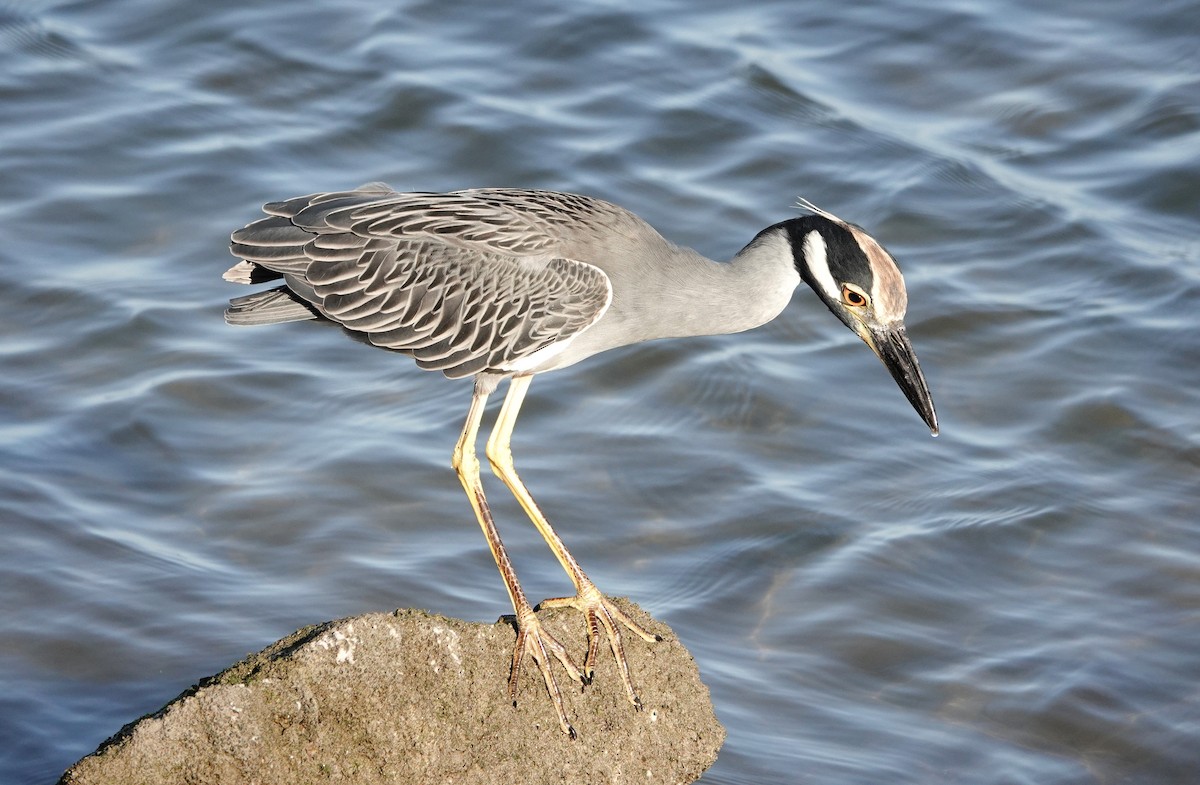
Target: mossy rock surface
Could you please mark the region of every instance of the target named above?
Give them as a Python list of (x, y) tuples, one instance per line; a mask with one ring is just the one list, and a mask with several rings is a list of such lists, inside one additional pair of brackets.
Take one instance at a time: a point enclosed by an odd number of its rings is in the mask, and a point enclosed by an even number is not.
[[(610, 651), (603, 643), (593, 683), (581, 690), (555, 665), (569, 715), (579, 737), (572, 742), (562, 731), (534, 663), (523, 665), (516, 708), (508, 697), (507, 682), (514, 632), (510, 623), (476, 624), (411, 610), (363, 615), (302, 629), (195, 686), (157, 712), (133, 722), (65, 773), (60, 783), (75, 785), (114, 783), (326, 783), (337, 780), (368, 785), (372, 783), (684, 783), (694, 781), (714, 760), (724, 736), (692, 657), (669, 630), (628, 601), (615, 601), (663, 641), (649, 644), (627, 634), (625, 647), (644, 709), (636, 712), (627, 698)], [(581, 659), (586, 647), (582, 616), (567, 609), (540, 612), (545, 626)]]

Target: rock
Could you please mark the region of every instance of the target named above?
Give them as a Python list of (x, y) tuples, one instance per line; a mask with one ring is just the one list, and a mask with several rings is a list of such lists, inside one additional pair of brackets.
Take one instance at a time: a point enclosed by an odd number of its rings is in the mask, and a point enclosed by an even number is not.
[[(555, 663), (555, 673), (579, 739), (573, 741), (563, 734), (536, 666), (528, 661), (521, 670), (516, 708), (508, 698), (507, 679), (515, 632), (508, 620), (487, 625), (440, 617), (414, 610), (362, 615), (303, 629), (188, 690), (161, 710), (131, 723), (64, 774), (59, 785), (101, 785), (105, 783), (161, 783), (299, 785), (340, 781), (362, 785), (374, 783), (684, 783), (694, 781), (714, 760), (724, 736), (692, 657), (669, 630), (626, 600), (616, 602), (664, 641), (649, 644), (625, 635), (626, 651), (644, 708), (637, 712), (626, 697), (610, 650), (603, 644), (593, 683), (581, 691)], [(586, 648), (583, 619), (571, 609), (539, 612), (548, 629), (580, 658)]]

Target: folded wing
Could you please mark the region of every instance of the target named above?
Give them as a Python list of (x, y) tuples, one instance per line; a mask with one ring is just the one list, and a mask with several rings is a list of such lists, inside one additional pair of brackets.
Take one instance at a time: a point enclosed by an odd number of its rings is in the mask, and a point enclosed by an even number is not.
[[(606, 275), (596, 266), (559, 255), (556, 240), (543, 229), (539, 215), (487, 198), (488, 191), (439, 194), (399, 194), (373, 184), (354, 191), (313, 195), (265, 205), (268, 216), (234, 233), (231, 251), (243, 260), (228, 271), (225, 279), (247, 284), (282, 278), (280, 287), (233, 300), (225, 316), (233, 324), (256, 324), (324, 317), (362, 335), (374, 345), (411, 355), (421, 367), (455, 377), (509, 369), (523, 358), (570, 339), (597, 322), (609, 303), (612, 291)], [(527, 199), (536, 203), (540, 192), (525, 192)]]

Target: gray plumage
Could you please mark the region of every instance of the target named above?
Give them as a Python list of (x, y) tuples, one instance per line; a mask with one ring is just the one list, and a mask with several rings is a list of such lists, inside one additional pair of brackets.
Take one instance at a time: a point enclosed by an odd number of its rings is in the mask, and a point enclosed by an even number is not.
[(588, 215), (587, 202), (527, 199), (541, 211), (513, 211), (513, 194), (484, 191), (448, 194), (397, 194), (372, 185), (356, 191), (315, 195), (264, 206), (268, 216), (234, 233), (231, 251), (246, 261), (227, 272), (227, 279), (251, 283), (257, 267), (282, 275), (287, 285), (271, 291), (272, 296), (233, 300), (226, 316), (231, 324), (258, 324), (323, 316), (365, 336), (372, 344), (414, 356), (419, 366), (457, 378), (486, 371), (506, 373), (512, 363), (586, 330), (603, 312), (611, 295), (606, 275), (593, 265), (563, 256), (551, 232), (554, 220), (562, 218), (552, 207)]
[(422, 368), (440, 370), (450, 377), (542, 371), (565, 366), (605, 349), (656, 338), (731, 332), (759, 325), (782, 311), (800, 279), (784, 236), (757, 239), (731, 264), (719, 264), (671, 243), (636, 215), (608, 202), (571, 194), (517, 189), (479, 189), (446, 193), (399, 193), (373, 183), (353, 191), (316, 194), (264, 205), (267, 216), (234, 233), (231, 252), (245, 261), (225, 273), (226, 280), (250, 284), (282, 277), (284, 286), (265, 294), (234, 299), (226, 315), (230, 324), (247, 325), (323, 317), (364, 335), (372, 344), (413, 356)]

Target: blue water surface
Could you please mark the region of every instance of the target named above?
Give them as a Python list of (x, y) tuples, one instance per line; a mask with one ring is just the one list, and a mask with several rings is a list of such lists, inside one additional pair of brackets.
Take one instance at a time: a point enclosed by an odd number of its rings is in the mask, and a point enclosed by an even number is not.
[[(121, 727), (206, 676), (303, 625), (407, 605), (486, 622), (507, 611), (507, 598), (448, 460), (471, 390), (313, 323), (238, 330), (224, 324), (228, 236), (268, 200), (382, 180), (405, 190), (519, 185), (590, 193), (633, 209), (673, 240), (724, 260), (804, 197), (866, 227), (899, 258), (909, 284), (909, 330), (938, 403), (944, 434), (934, 441), (875, 359), (804, 289), (780, 319), (751, 333), (629, 347), (535, 381), (513, 443), (523, 476), (601, 589), (630, 596), (672, 627), (695, 656), (729, 738), (704, 783), (1186, 783), (1200, 771), (1200, 226), (1200, 3), (970, 1), (559, 3), (110, 1), (0, 3), (0, 712), (0, 782), (47, 783)], [(569, 585), (532, 528), (496, 483), (492, 496), (499, 523), (531, 597), (562, 595)]]

